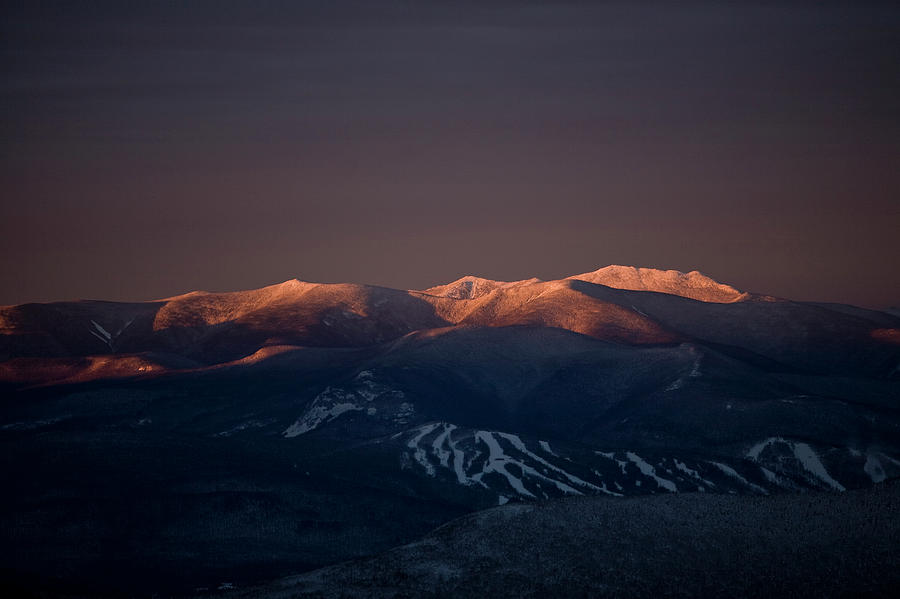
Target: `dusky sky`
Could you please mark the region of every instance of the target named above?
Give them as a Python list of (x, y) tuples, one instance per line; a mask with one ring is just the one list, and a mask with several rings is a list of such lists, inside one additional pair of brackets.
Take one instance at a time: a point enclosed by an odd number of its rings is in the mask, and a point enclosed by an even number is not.
[(216, 2), (5, 2), (0, 227), (0, 304), (82, 298), (149, 300), (195, 289), (237, 290), (293, 279), (422, 288), (471, 274), (500, 279), (558, 278), (613, 263), (700, 271), (742, 289), (787, 297), (883, 307), (900, 304), (900, 4), (893, 2), (659, 2)]

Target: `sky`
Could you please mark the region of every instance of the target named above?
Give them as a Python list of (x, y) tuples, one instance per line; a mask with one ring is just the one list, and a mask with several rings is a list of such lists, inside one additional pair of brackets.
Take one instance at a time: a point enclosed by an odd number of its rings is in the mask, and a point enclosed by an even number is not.
[(4, 3), (0, 186), (0, 304), (84, 298), (148, 300), (200, 289), (219, 291), (253, 288), (290, 279), (423, 288), (471, 274), (497, 279), (558, 278), (615, 264), (699, 271), (744, 290), (803, 300), (846, 302), (875, 308), (900, 305), (900, 4), (856, 2), (354, 2), (125, 2), (6, 2)]

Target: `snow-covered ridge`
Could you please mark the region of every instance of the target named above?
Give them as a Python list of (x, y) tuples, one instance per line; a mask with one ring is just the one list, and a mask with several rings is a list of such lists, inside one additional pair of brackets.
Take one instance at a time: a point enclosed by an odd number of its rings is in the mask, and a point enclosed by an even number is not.
[(706, 302), (719, 303), (732, 303), (746, 299), (750, 296), (729, 285), (720, 283), (698, 271), (684, 272), (673, 270), (664, 270), (615, 265), (611, 265), (594, 271), (568, 277), (570, 279), (579, 280), (625, 290), (650, 291), (671, 294)]
[(447, 284), (433, 287), (423, 290), (425, 294), (455, 299), (476, 299), (499, 289), (522, 286), (541, 282), (536, 278), (511, 282), (494, 280), (468, 275)]
[[(652, 291), (685, 297), (705, 302), (730, 303), (747, 299), (749, 295), (729, 285), (721, 283), (697, 271), (686, 272), (616, 265), (611, 265), (589, 272), (570, 276), (563, 280), (579, 280), (625, 290)], [(538, 278), (508, 282), (468, 275), (449, 283), (422, 290), (426, 294), (455, 299), (476, 299), (496, 290), (540, 283)]]
[[(373, 404), (373, 400), (387, 396), (392, 400), (401, 400), (404, 396), (402, 391), (394, 390), (376, 381), (371, 371), (361, 371), (347, 388), (335, 387), (330, 386), (318, 394), (300, 417), (282, 433), (285, 438), (292, 438), (304, 434), (334, 420), (347, 412), (365, 412), (369, 417), (377, 414), (379, 408)], [(402, 420), (412, 408), (411, 404), (401, 403), (396, 415), (396, 419)]]

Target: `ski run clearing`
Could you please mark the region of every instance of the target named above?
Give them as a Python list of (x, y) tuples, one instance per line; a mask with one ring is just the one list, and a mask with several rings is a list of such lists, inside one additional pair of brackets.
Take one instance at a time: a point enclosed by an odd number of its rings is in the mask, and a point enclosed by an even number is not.
[[(744, 458), (708, 460), (640, 455), (634, 451), (594, 451), (571, 454), (545, 440), (524, 440), (518, 435), (506, 432), (466, 429), (450, 423), (433, 422), (397, 435), (406, 438), (409, 461), (430, 477), (439, 479), (446, 475), (460, 485), (491, 490), (497, 494), (500, 503), (513, 497), (532, 500), (564, 495), (606, 494), (616, 496), (639, 493), (713, 492), (767, 494), (785, 489), (795, 489), (813, 484), (842, 492), (846, 486), (833, 478), (810, 445), (773, 437), (754, 445)], [(875, 481), (887, 476), (884, 472), (885, 465), (900, 466), (900, 462), (882, 454), (870, 453), (865, 460), (865, 471)], [(788, 456), (770, 456), (763, 450), (775, 444), (783, 444)], [(785, 458), (793, 465), (793, 472), (785, 469)]]
[[(696, 491), (769, 493), (774, 491), (812, 486), (839, 491), (846, 491), (846, 486), (832, 476), (818, 452), (810, 444), (779, 437), (769, 437), (751, 446), (742, 457), (711, 460), (691, 460), (667, 456), (648, 457), (629, 450), (602, 451), (596, 450), (571, 455), (552, 446), (548, 440), (525, 441), (514, 433), (462, 428), (450, 423), (432, 422), (395, 436), (407, 436), (408, 458), (430, 477), (437, 477), (439, 472), (447, 471), (460, 486), (487, 488), (506, 498), (517, 496), (528, 499), (548, 498), (552, 495), (621, 494), (627, 489), (634, 493)], [(347, 414), (356, 413), (404, 424), (415, 412), (402, 393), (377, 382), (371, 371), (361, 371), (344, 387), (328, 387), (314, 398), (300, 417), (281, 433), (284, 438), (293, 438), (321, 427)], [(880, 482), (900, 471), (900, 461), (877, 451), (863, 452), (854, 448), (832, 448), (829, 452), (840, 452), (858, 461), (860, 469), (874, 482)], [(700, 357), (697, 353), (689, 378), (699, 377)], [(219, 434), (228, 435), (253, 427), (254, 422)], [(105, 329), (95, 324), (99, 336), (107, 337)]]
[[(650, 458), (631, 451), (592, 451), (589, 455), (598, 456), (585, 464), (550, 446), (548, 441), (525, 441), (519, 436), (508, 432), (466, 429), (447, 422), (435, 422), (420, 426), (403, 434), (410, 462), (431, 478), (440, 478), (443, 472), (461, 486), (489, 489), (506, 498), (539, 499), (562, 495), (604, 494), (620, 496), (625, 488), (640, 492), (751, 492), (757, 494), (769, 494), (771, 489), (796, 487), (795, 481), (755, 464), (749, 459), (730, 465), (722, 461), (691, 461), (674, 457)], [(814, 463), (802, 446), (797, 458), (809, 469)]]

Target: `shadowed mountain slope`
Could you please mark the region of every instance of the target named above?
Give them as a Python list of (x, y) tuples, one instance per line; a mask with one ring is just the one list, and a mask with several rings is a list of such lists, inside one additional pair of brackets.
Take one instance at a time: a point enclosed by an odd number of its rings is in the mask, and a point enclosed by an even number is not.
[[(64, 588), (84, 588), (82, 595), (180, 593), (229, 582), (245, 585), (388, 550), (465, 513), (511, 502), (542, 502), (562, 497), (691, 494), (772, 496), (802, 492), (859, 490), (900, 477), (900, 317), (850, 306), (806, 303), (735, 293), (699, 275), (628, 269), (597, 270), (609, 285), (583, 280), (497, 282), (472, 277), (423, 291), (291, 281), (247, 292), (190, 294), (146, 303), (67, 302), (0, 307), (0, 485), (12, 491), (0, 497), (0, 556), (14, 582), (57, 579)], [(622, 534), (657, 535), (648, 530), (621, 529)]]
[(893, 596), (900, 579), (893, 540), (900, 532), (900, 485), (892, 484), (842, 495), (829, 494), (789, 495), (772, 498), (690, 495), (613, 499), (588, 498), (559, 500), (537, 505), (508, 505), (473, 514), (448, 523), (415, 542), (371, 558), (349, 562), (227, 595), (235, 599), (366, 596), (371, 597), (417, 596), (422, 597), (471, 596), (512, 597), (571, 596), (644, 597), (696, 597), (713, 596), (754, 597)]

